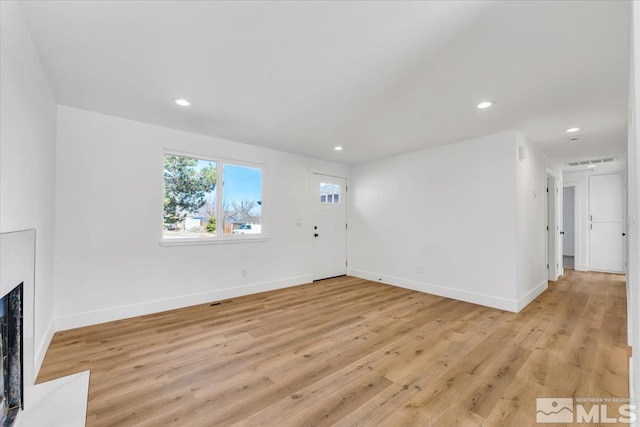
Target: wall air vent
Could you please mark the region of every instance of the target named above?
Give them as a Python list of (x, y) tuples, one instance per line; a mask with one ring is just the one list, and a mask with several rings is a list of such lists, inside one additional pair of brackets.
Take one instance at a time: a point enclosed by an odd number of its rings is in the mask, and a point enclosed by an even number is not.
[(596, 159), (571, 162), (565, 163), (569, 166), (579, 166), (596, 165), (598, 164), (612, 162), (618, 160), (618, 157), (608, 157), (606, 158)]

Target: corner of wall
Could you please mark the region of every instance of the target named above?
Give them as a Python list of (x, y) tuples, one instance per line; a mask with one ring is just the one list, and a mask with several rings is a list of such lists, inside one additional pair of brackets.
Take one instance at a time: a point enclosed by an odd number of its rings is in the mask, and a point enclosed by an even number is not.
[(525, 139), (521, 134), (517, 133), (517, 147), (515, 156), (516, 196), (517, 203), (515, 213), (517, 217), (516, 226), (517, 243), (516, 250), (516, 272), (518, 311), (525, 306), (547, 287), (545, 236), (544, 227), (546, 220), (546, 177), (548, 169), (554, 165), (539, 148)]
[(29, 344), (29, 363), (39, 368), (53, 333), (53, 301), (54, 287), (53, 280), (54, 212), (55, 198), (56, 102), (50, 82), (23, 14), (20, 1), (1, 1), (1, 12), (0, 61), (2, 65), (0, 84), (2, 94), (0, 112), (0, 136), (2, 148), (2, 171), (0, 213), (0, 231), (37, 230), (34, 273), (37, 286), (34, 291), (35, 311), (33, 316), (34, 338)]
[(516, 307), (516, 312), (519, 312), (525, 308), (529, 304), (534, 300), (548, 288), (548, 281), (544, 280), (536, 286), (523, 296), (518, 299)]

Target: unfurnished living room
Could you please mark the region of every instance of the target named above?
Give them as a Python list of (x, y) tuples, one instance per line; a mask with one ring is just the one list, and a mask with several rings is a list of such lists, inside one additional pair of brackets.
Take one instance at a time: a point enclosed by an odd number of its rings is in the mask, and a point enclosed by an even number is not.
[(127, 426), (433, 426), (638, 425), (637, 394), (640, 389), (640, 243), (638, 211), (640, 180), (638, 89), (640, 85), (640, 4), (635, 1), (62, 1), (0, 0), (0, 425), (34, 427)]

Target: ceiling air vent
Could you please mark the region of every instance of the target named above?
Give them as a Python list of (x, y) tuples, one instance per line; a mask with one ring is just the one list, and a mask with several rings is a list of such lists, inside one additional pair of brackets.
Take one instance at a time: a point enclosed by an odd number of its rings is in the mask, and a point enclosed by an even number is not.
[(618, 160), (618, 157), (609, 157), (600, 159), (585, 160), (572, 162), (568, 162), (567, 165), (570, 166), (581, 166), (592, 165), (610, 162)]

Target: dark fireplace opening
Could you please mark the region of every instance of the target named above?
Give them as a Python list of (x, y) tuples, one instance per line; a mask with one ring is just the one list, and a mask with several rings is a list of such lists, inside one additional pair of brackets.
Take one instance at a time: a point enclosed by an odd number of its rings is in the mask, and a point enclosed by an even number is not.
[(24, 408), (23, 389), (23, 286), (22, 282), (0, 300), (0, 351), (2, 370), (0, 377), (2, 393), (0, 395), (0, 426), (5, 427), (12, 426), (19, 411)]

